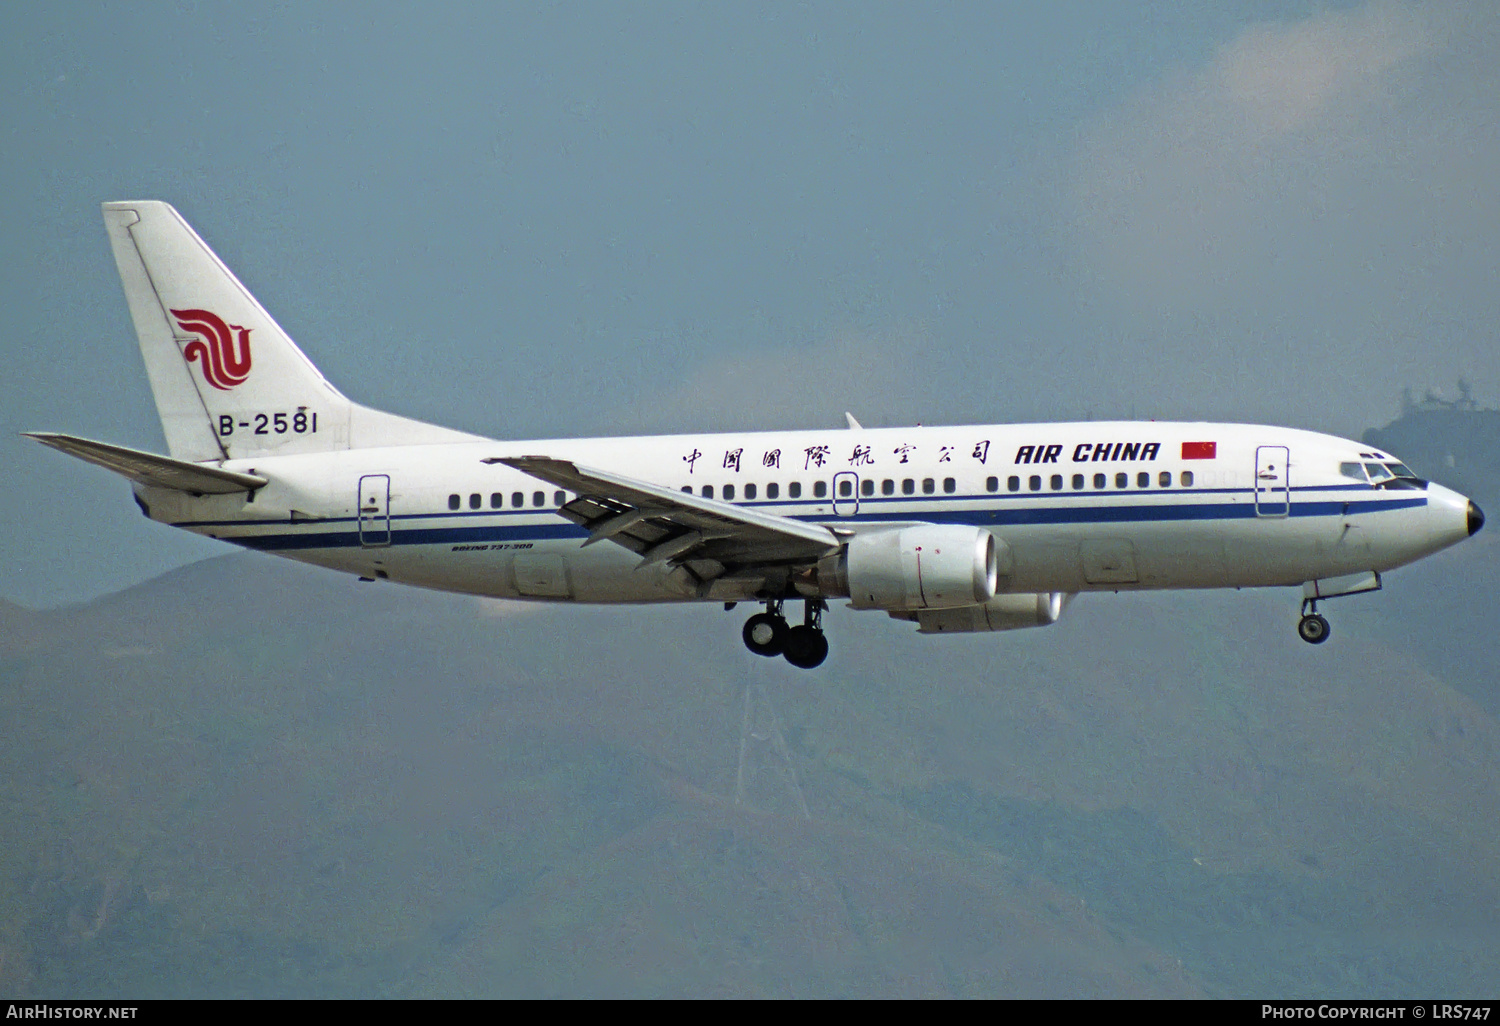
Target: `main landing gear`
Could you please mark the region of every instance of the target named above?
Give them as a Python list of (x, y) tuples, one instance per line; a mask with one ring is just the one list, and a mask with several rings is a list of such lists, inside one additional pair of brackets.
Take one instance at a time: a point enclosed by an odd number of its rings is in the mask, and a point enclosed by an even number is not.
[(1302, 615), (1297, 628), (1299, 636), (1305, 641), (1311, 644), (1320, 644), (1326, 641), (1330, 634), (1331, 630), (1329, 623), (1323, 616), (1316, 612), (1316, 599), (1304, 599), (1302, 606)]
[(821, 625), (822, 615), (827, 607), (822, 599), (806, 599), (804, 623), (790, 627), (782, 613), (783, 599), (774, 599), (766, 601), (766, 611), (752, 616), (746, 621), (742, 633), (747, 648), (755, 654), (771, 657), (782, 654), (793, 666), (805, 669), (815, 668), (826, 660), (829, 647)]

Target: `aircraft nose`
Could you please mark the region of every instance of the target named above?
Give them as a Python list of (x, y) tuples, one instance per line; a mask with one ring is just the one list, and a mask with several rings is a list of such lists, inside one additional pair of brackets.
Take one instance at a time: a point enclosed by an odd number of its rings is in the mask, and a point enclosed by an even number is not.
[(1485, 522), (1485, 518), (1481, 509), (1474, 502), (1469, 501), (1467, 509), (1467, 519), (1468, 533), (1471, 536), (1478, 532), (1483, 526)]

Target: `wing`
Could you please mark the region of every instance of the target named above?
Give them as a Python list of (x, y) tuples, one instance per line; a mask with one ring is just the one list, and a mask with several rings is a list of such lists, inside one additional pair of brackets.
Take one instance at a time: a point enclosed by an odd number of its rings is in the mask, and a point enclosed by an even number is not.
[(590, 530), (585, 546), (608, 540), (642, 556), (642, 566), (661, 561), (688, 568), (699, 581), (775, 568), (809, 564), (839, 549), (841, 537), (828, 528), (758, 511), (754, 508), (704, 498), (626, 477), (577, 465), (573, 462), (540, 456), (489, 458), (482, 462), (504, 464), (578, 495), (559, 510), (561, 515)]

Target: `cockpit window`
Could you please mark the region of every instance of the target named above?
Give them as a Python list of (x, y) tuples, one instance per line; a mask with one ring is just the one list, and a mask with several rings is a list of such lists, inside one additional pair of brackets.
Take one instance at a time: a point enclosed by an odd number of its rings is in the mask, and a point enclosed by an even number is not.
[(1417, 477), (1414, 472), (1400, 462), (1379, 463), (1367, 462), (1363, 466), (1375, 488), (1404, 490), (1409, 489), (1426, 489), (1427, 482)]
[(1339, 471), (1342, 476), (1361, 482), (1366, 482), (1367, 480), (1362, 464), (1355, 462), (1343, 462), (1339, 464)]

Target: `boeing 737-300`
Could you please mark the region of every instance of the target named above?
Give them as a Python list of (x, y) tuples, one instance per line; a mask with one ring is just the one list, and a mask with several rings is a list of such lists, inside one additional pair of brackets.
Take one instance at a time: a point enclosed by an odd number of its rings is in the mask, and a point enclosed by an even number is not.
[[(162, 201), (104, 203), (105, 222), (170, 453), (164, 456), (62, 434), (33, 432), (29, 437), (129, 478), (138, 507), (149, 518), (184, 530), (373, 580), (511, 599), (591, 603), (706, 602), (764, 604), (741, 631), (750, 651), (811, 669), (828, 656), (822, 617), (832, 599), (915, 623), (924, 634), (997, 631), (1052, 624), (1079, 592), (1293, 586), (1303, 589), (1299, 635), (1315, 645), (1329, 636), (1319, 601), (1381, 588), (1382, 574), (1466, 539), (1483, 525), (1482, 511), (1464, 496), (1418, 477), (1393, 455), (1356, 441), (1297, 429), (1222, 423), (1103, 422), (864, 429), (852, 416), (842, 429), (509, 441), (463, 433), (367, 408), (336, 390), (177, 212)], [(801, 623), (789, 625), (784, 609), (803, 602)]]

